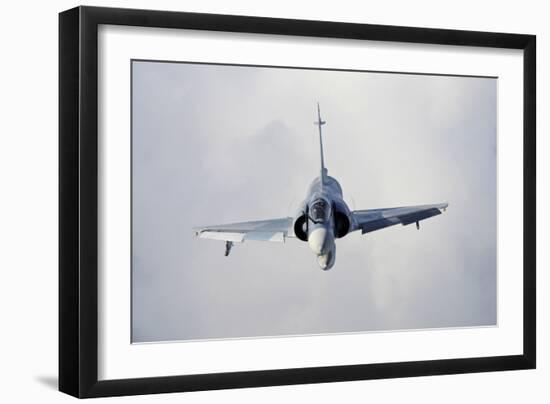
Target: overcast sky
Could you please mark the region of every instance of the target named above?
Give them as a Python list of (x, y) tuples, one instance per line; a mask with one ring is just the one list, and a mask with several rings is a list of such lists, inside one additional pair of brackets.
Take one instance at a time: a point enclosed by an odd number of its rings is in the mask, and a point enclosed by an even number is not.
[[(291, 335), (490, 325), (496, 324), (496, 79), (224, 66), (150, 62), (133, 62), (133, 274), (132, 330), (134, 342)], [(329, 272), (322, 271), (307, 244), (291, 238), (285, 244), (251, 241), (235, 245), (229, 257), (224, 257), (224, 241), (195, 239), (191, 227), (292, 216), (310, 183), (319, 172), (318, 137), (314, 124), (317, 100), (327, 124), (324, 128), (325, 160), (329, 173), (342, 184), (344, 197), (352, 209), (362, 209), (449, 202), (448, 212), (422, 222), (420, 232), (413, 226), (396, 226), (364, 235), (357, 232), (337, 241), (336, 264)]]

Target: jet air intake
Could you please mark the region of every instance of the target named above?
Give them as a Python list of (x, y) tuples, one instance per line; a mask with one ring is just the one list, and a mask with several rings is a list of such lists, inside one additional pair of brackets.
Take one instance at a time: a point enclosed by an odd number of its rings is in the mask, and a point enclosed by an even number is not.
[(308, 240), (308, 219), (307, 215), (304, 213), (300, 215), (295, 219), (294, 224), (294, 232), (297, 238), (303, 241), (307, 242)]

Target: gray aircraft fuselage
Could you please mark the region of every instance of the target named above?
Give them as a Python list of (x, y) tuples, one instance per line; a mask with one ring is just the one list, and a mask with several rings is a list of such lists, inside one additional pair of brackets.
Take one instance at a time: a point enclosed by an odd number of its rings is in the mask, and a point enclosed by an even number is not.
[(342, 189), (337, 180), (325, 174), (327, 169), (323, 169), (322, 175), (314, 179), (309, 187), (306, 198), (302, 203), (295, 220), (294, 230), (296, 237), (307, 242), (310, 248), (317, 256), (319, 266), (324, 270), (330, 269), (335, 263), (336, 252), (335, 239), (346, 235), (353, 226), (353, 218), (349, 209), (343, 198)]
[(328, 176), (328, 171), (325, 167), (322, 137), (322, 127), (326, 122), (322, 120), (318, 103), (317, 106), (318, 115), (315, 124), (318, 128), (319, 134), (320, 158), (321, 165), (319, 177), (315, 178), (309, 187), (306, 199), (302, 203), (294, 222), (294, 231), (296, 236), (303, 241), (307, 241), (311, 249), (317, 256), (319, 266), (324, 270), (328, 270), (334, 265), (336, 253), (335, 238), (343, 237), (354, 227), (353, 216), (343, 198), (342, 188), (335, 178)]

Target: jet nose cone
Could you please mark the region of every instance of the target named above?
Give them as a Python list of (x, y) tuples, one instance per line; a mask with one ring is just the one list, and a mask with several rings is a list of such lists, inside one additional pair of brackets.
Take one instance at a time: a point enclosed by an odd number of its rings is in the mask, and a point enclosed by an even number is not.
[(308, 236), (308, 243), (312, 251), (317, 255), (322, 255), (325, 253), (327, 241), (327, 235), (328, 233), (326, 228), (317, 228), (310, 232)]

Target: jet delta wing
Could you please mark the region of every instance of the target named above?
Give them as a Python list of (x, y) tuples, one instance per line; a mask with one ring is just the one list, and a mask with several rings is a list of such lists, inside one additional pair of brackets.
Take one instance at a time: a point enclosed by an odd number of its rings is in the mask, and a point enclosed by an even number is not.
[(244, 222), (221, 225), (208, 226), (202, 227), (197, 227), (193, 229), (196, 235), (201, 238), (238, 242), (243, 242), (247, 240), (269, 241), (284, 242), (286, 237), (295, 237), (292, 231), (293, 217), (286, 217), (277, 219)]
[(355, 230), (361, 229), (362, 234), (370, 232), (398, 224), (406, 225), (415, 223), (419, 229), (419, 221), (441, 214), (448, 206), (448, 203), (443, 203), (439, 204), (402, 207), (377, 209), (361, 210), (353, 211), (352, 214), (356, 222)]
[(225, 256), (229, 255), (231, 249), (234, 243), (241, 243), (247, 240), (284, 242), (287, 237), (295, 237), (292, 230), (293, 222), (293, 217), (287, 217), (276, 219), (244, 222), (221, 225), (198, 227), (192, 229), (197, 237), (208, 239), (221, 240), (226, 242), (226, 249)]

